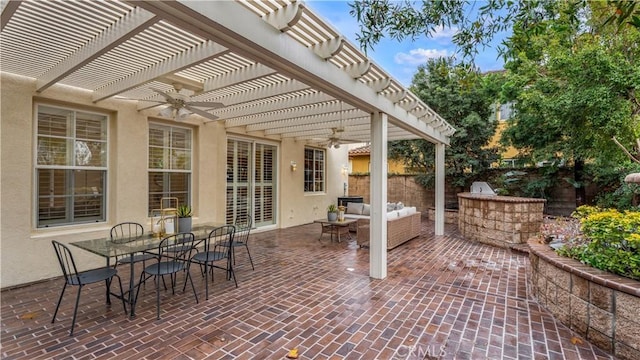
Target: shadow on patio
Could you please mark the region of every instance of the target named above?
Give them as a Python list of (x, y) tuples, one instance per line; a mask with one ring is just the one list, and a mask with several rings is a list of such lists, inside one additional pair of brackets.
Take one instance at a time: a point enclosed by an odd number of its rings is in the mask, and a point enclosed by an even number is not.
[[(92, 286), (83, 290), (74, 337), (68, 337), (76, 288), (66, 294), (55, 324), (50, 323), (62, 282), (61, 278), (2, 292), (2, 318), (1, 343), (3, 359), (87, 358), (152, 359), (284, 359), (289, 349), (298, 348), (301, 359), (421, 359), (426, 358), (491, 359), (603, 359), (611, 357), (590, 344), (556, 321), (527, 294), (528, 258), (520, 253), (462, 240), (454, 227), (447, 227), (446, 236), (434, 238), (431, 222), (424, 220), (422, 236), (388, 252), (388, 277), (382, 281), (368, 278), (368, 250), (357, 248), (355, 240), (331, 243), (327, 235), (318, 243), (319, 225), (312, 224), (286, 229), (252, 234), (250, 247), (256, 268), (253, 272), (243, 249), (239, 249), (237, 256), (238, 289), (219, 270), (208, 301), (204, 301), (204, 285), (197, 266), (191, 269), (201, 301), (197, 305), (190, 290), (181, 293), (183, 276), (179, 276), (176, 295), (169, 291), (162, 293), (162, 320), (156, 320), (155, 288), (148, 285), (141, 292), (136, 319), (127, 319), (118, 301), (110, 309), (104, 306), (104, 286)], [(128, 281), (128, 267), (118, 268), (124, 282)]]

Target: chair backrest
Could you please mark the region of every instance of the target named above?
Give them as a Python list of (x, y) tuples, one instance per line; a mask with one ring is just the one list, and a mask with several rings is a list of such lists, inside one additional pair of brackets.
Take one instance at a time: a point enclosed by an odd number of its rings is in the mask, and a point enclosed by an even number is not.
[(138, 223), (132, 222), (124, 222), (116, 225), (112, 227), (110, 233), (111, 241), (115, 243), (125, 243), (133, 241), (139, 238), (144, 235), (144, 229), (142, 225)]
[(52, 244), (53, 246), (62, 271), (66, 282), (71, 285), (81, 285), (78, 274), (77, 268), (71, 252), (69, 248), (65, 245), (57, 241), (52, 240)]
[(177, 233), (163, 238), (159, 245), (158, 252), (160, 255), (159, 261), (176, 260), (186, 260), (191, 258), (191, 253), (194, 247), (195, 237), (194, 233)]
[(234, 225), (235, 227), (234, 241), (238, 243), (242, 243), (246, 244), (248, 241), (250, 231), (252, 227), (252, 217), (247, 214), (236, 217)]
[(234, 238), (235, 232), (235, 225), (224, 225), (215, 228), (210, 232), (208, 237), (205, 243), (205, 252), (226, 252), (228, 257), (233, 249), (231, 249)]

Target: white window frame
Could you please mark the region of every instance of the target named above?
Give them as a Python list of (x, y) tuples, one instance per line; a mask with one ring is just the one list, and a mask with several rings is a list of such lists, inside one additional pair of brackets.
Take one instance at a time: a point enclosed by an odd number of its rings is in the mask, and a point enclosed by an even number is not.
[[(109, 153), (109, 128), (110, 118), (108, 114), (71, 107), (52, 105), (45, 103), (34, 103), (34, 138), (33, 181), (34, 187), (33, 226), (37, 229), (43, 229), (56, 227), (84, 225), (94, 223), (106, 223), (108, 214), (108, 201)], [(40, 219), (40, 211), (39, 174), (40, 170), (61, 170), (73, 174), (74, 171), (89, 171), (102, 172), (102, 193), (96, 192), (92, 194), (75, 194), (75, 183), (72, 176), (68, 176), (65, 191), (63, 195), (68, 203), (65, 208), (66, 216), (64, 221), (45, 221)], [(39, 134), (39, 116), (42, 107), (50, 108), (68, 112), (72, 114), (71, 133), (64, 136)], [(104, 139), (84, 139), (77, 136), (77, 113), (100, 117), (104, 127)], [(50, 156), (50, 152), (41, 150), (39, 136), (66, 141), (67, 143), (65, 158), (66, 164), (56, 164), (54, 159), (48, 165), (39, 156)], [(101, 198), (101, 212), (98, 217), (77, 219), (74, 216), (74, 198), (80, 196), (88, 197), (97, 196)], [(101, 152), (102, 166), (96, 166), (76, 163), (82, 161), (87, 161), (86, 155), (81, 153), (84, 149), (88, 150), (87, 142), (102, 144)], [(54, 199), (48, 200), (53, 203)], [(93, 154), (89, 151), (89, 155)]]
[[(167, 186), (164, 182), (167, 176), (173, 174), (182, 173), (188, 176), (185, 200), (179, 205), (192, 205), (193, 164), (194, 146), (194, 132), (192, 128), (157, 122), (150, 122), (148, 131), (147, 152), (147, 181), (150, 182), (151, 173), (162, 173), (163, 193), (166, 192)], [(189, 146), (188, 148), (189, 158), (187, 169), (182, 169), (174, 168), (174, 159), (164, 151), (170, 152), (174, 150), (169, 140), (169, 144), (165, 143), (161, 146), (151, 146), (151, 131), (154, 129), (169, 132), (166, 136), (172, 133), (173, 129), (178, 129), (182, 131), (186, 131), (189, 135)], [(150, 167), (152, 148), (156, 148), (163, 149), (163, 157), (162, 164), (163, 168), (154, 167)], [(152, 195), (151, 193), (152, 189), (150, 187), (147, 194), (148, 210), (150, 216), (152, 211), (151, 199)], [(174, 195), (170, 193), (167, 195), (171, 196)], [(182, 151), (186, 149), (178, 148)], [(165, 167), (167, 163), (170, 167)]]
[[(303, 188), (305, 194), (311, 194), (326, 193), (326, 180), (327, 158), (327, 154), (325, 149), (321, 149), (309, 147), (304, 147), (304, 169)], [(322, 161), (322, 170), (320, 174), (322, 178), (320, 181), (322, 189), (318, 189), (315, 178), (317, 173), (316, 168), (316, 163), (320, 162)], [(307, 162), (307, 151), (313, 151), (312, 168), (309, 168)], [(312, 181), (311, 180), (312, 189), (308, 190), (307, 185), (307, 174), (310, 173)], [(316, 154), (322, 153), (322, 160), (317, 160)]]

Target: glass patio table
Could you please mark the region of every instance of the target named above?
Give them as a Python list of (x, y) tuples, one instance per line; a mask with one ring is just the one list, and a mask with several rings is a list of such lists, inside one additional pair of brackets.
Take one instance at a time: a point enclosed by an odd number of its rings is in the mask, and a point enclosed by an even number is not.
[[(129, 255), (133, 261), (134, 255), (138, 253), (157, 249), (163, 237), (153, 236), (150, 232), (128, 241), (130, 239), (121, 239), (117, 242), (113, 242), (109, 236), (93, 239), (74, 242), (70, 244), (92, 253), (106, 258), (107, 266), (110, 266), (110, 259), (113, 257), (120, 257)], [(224, 223), (205, 223), (193, 227), (191, 231), (195, 236), (195, 246), (197, 246), (208, 237), (209, 234), (214, 228), (225, 225)], [(135, 301), (134, 290), (136, 286), (134, 272), (134, 262), (130, 261), (130, 277), (128, 293), (128, 299), (124, 299), (130, 304), (130, 318), (135, 317)]]

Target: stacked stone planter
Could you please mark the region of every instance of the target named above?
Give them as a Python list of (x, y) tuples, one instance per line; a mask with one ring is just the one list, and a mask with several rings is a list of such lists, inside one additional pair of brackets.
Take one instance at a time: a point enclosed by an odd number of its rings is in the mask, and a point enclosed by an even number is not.
[(561, 322), (598, 347), (613, 354), (620, 359), (640, 359), (640, 282), (596, 269), (569, 258), (559, 256), (546, 244), (540, 243), (539, 239), (533, 238), (528, 241), (530, 250), (531, 282), (533, 295), (537, 297), (538, 302), (548, 310)]

